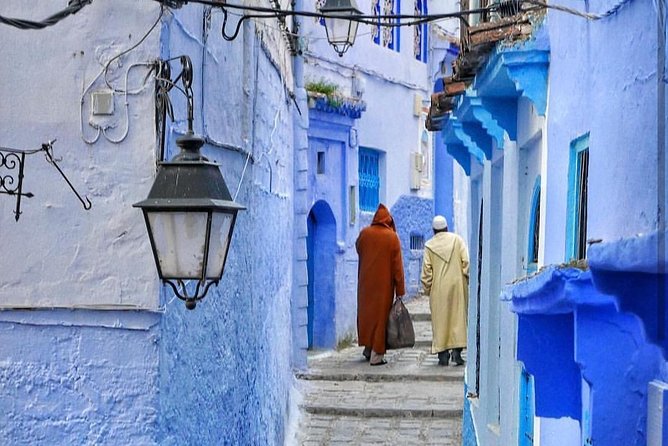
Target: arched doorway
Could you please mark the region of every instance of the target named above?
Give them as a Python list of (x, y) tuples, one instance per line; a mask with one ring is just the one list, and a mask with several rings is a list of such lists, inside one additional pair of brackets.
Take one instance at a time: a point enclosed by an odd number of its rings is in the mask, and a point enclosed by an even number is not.
[(308, 274), (308, 348), (333, 348), (336, 342), (335, 323), (335, 265), (336, 241), (336, 220), (330, 207), (326, 202), (321, 200), (314, 204), (308, 216), (307, 260)]

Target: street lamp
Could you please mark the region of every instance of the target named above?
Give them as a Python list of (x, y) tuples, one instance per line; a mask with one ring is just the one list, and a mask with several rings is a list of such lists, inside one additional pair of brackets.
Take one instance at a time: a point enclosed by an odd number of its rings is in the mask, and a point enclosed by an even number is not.
[(324, 15), (326, 33), (328, 41), (340, 57), (354, 44), (359, 23), (358, 21), (362, 15), (361, 11), (357, 7), (355, 0), (326, 0), (325, 4), (320, 9), (320, 13)]
[[(208, 161), (199, 151), (204, 142), (202, 138), (194, 134), (192, 128), (192, 77), (190, 61), (186, 56), (182, 56), (183, 71), (181, 77), (185, 86), (183, 90), (188, 99), (188, 132), (175, 141), (181, 151), (169, 162), (160, 163), (156, 178), (147, 198), (133, 205), (143, 211), (159, 278), (172, 288), (177, 297), (185, 301), (186, 308), (194, 310), (197, 301), (203, 299), (211, 286), (218, 283), (222, 276), (238, 211), (246, 208), (233, 201), (217, 164)], [(188, 293), (185, 280), (197, 280), (194, 292)]]

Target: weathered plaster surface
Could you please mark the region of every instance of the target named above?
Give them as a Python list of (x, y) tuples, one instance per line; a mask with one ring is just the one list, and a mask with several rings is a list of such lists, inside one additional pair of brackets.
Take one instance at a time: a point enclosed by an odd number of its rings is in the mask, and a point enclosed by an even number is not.
[[(535, 378), (536, 388), (536, 416), (551, 418), (567, 417), (580, 421), (584, 439), (589, 438), (595, 443), (641, 445), (646, 443), (647, 389), (649, 381), (662, 376), (664, 362), (662, 350), (646, 336), (645, 328), (636, 314), (620, 312), (619, 301), (611, 292), (623, 293), (623, 289), (609, 287), (603, 293), (592, 280), (592, 272), (551, 267), (531, 279), (507, 288), (503, 297), (511, 302), (513, 311), (519, 314), (519, 324), (517, 357)], [(590, 390), (586, 393), (582, 388), (586, 382)], [(554, 438), (549, 444), (560, 444)]]
[(158, 368), (160, 335), (157, 326), (161, 317), (155, 314), (127, 312), (110, 312), (105, 320), (99, 320), (95, 311), (43, 310), (37, 312), (16, 311), (0, 313), (0, 343), (3, 347), (0, 362), (0, 409), (3, 413), (0, 432), (0, 443), (45, 445), (56, 444), (96, 444), (105, 445), (128, 444), (149, 445), (157, 442), (159, 412), (157, 402)]
[[(222, 43), (217, 35), (220, 17), (215, 17), (209, 31), (202, 32), (202, 13), (196, 8), (182, 8), (174, 18), (217, 52), (211, 55), (177, 26), (171, 27), (168, 42), (170, 55), (184, 53), (200, 55), (193, 58), (194, 67), (203, 67), (204, 76), (196, 81), (195, 95), (203, 97), (197, 108), (204, 124), (203, 133), (214, 141), (231, 144), (237, 141), (253, 155), (254, 163), (247, 165), (245, 154), (221, 149), (212, 144), (205, 146), (205, 155), (219, 163), (232, 194), (239, 190), (237, 200), (249, 209), (239, 214), (224, 275), (218, 287), (192, 312), (186, 311), (180, 302), (165, 295), (167, 310), (161, 325), (162, 332), (160, 398), (161, 421), (160, 442), (166, 444), (275, 444), (282, 442), (287, 416), (289, 386), (291, 381), (292, 342), (290, 301), (292, 286), (292, 181), (293, 145), (292, 106), (282, 85), (282, 72), (290, 68), (276, 65), (267, 47), (272, 45), (271, 40), (258, 40), (251, 24), (244, 27), (243, 40), (232, 43), (229, 53), (243, 55), (242, 59), (225, 55), (229, 44)], [(240, 115), (229, 121), (219, 120), (220, 112), (228, 107)], [(177, 133), (184, 123), (178, 122), (173, 127)], [(209, 94), (210, 85), (218, 95)], [(264, 88), (265, 83), (277, 88)]]
[[(138, 41), (159, 15), (158, 3), (121, 0), (113, 3), (95, 2), (55, 26), (39, 31), (25, 31), (5, 26), (0, 31), (4, 43), (0, 49), (0, 60), (4, 61), (0, 94), (4, 98), (0, 113), (0, 146), (27, 149), (39, 148), (42, 143), (55, 138), (54, 155), (62, 160), (60, 165), (80, 193), (91, 200), (94, 208), (86, 212), (55, 169), (38, 154), (27, 159), (24, 190), (35, 193), (35, 198), (22, 200), (22, 218), (16, 223), (13, 218), (14, 201), (9, 195), (0, 198), (0, 225), (3, 235), (3, 254), (0, 260), (0, 307), (98, 306), (156, 308), (158, 285), (153, 271), (143, 266), (153, 264), (150, 250), (136, 247), (147, 246), (144, 221), (131, 204), (144, 198), (152, 182), (155, 169), (155, 141), (152, 88), (148, 87), (139, 94), (128, 96), (128, 108), (124, 108), (122, 95), (116, 94), (115, 114), (107, 120), (109, 138), (118, 138), (125, 126), (126, 114), (130, 125), (127, 137), (120, 146), (102, 137), (93, 145), (83, 143), (80, 126), (90, 140), (96, 133), (88, 124), (90, 117), (90, 98), (88, 93), (81, 104), (84, 86), (93, 83), (87, 93), (106, 87), (99, 73), (111, 58)], [(122, 65), (111, 64), (108, 79), (112, 86), (121, 90), (131, 64), (150, 61), (158, 54), (159, 27), (139, 48), (121, 59)], [(26, 10), (24, 2), (13, 0), (2, 3), (8, 15), (42, 18), (54, 13), (61, 5), (42, 3)], [(137, 89), (147, 71), (144, 67), (135, 67), (130, 73), (130, 88)], [(83, 116), (80, 123), (80, 106)]]
[(421, 288), (420, 277), (424, 249), (411, 250), (410, 241), (412, 235), (421, 236), (425, 244), (433, 235), (431, 222), (434, 215), (433, 206), (433, 200), (420, 198), (416, 196), (402, 195), (391, 208), (397, 231), (401, 243), (406, 289), (407, 296), (416, 295)]
[[(78, 119), (82, 84), (91, 82), (108, 59), (137, 41), (158, 17), (158, 3), (124, 1), (91, 3), (78, 14), (45, 31), (16, 31), (6, 26), (0, 31), (12, 44), (0, 48), (0, 56), (15, 63), (4, 65), (2, 93), (13, 106), (0, 108), (0, 115), (7, 124), (0, 132), (1, 145), (30, 148), (56, 136), (56, 156), (63, 156), (62, 166), (80, 191), (93, 200), (93, 209), (86, 214), (58, 175), (38, 157), (30, 161), (26, 187), (37, 194), (17, 225), (11, 218), (11, 204), (0, 199), (0, 225), (6, 235), (1, 268), (0, 295), (3, 306), (88, 306), (90, 310), (7, 311), (0, 314), (0, 389), (0, 407), (5, 416), (0, 438), (2, 444), (280, 444), (283, 440), (291, 381), (292, 335), (291, 303), (293, 256), (293, 106), (289, 96), (292, 72), (289, 63), (282, 59), (284, 41), (278, 33), (245, 25), (241, 38), (229, 45), (220, 39), (221, 14), (201, 6), (189, 5), (166, 15), (149, 39), (111, 68), (108, 79), (119, 88), (131, 63), (189, 54), (194, 68), (195, 131), (208, 139), (203, 151), (210, 160), (219, 162), (231, 193), (249, 209), (238, 216), (223, 280), (193, 312), (186, 311), (181, 302), (164, 290), (161, 296), (142, 216), (131, 204), (145, 197), (155, 175), (156, 138), (154, 128), (153, 83), (129, 100), (130, 126), (127, 138), (117, 146), (103, 139), (89, 146), (81, 141)], [(185, 130), (185, 103), (174, 89), (175, 124), (168, 124), (168, 145)], [(100, 311), (98, 307), (113, 308), (124, 306), (156, 310), (135, 312)], [(46, 4), (32, 11), (36, 17), (48, 16), (53, 7)], [(92, 138), (87, 124), (89, 103), (83, 107), (85, 138)], [(141, 82), (145, 73), (131, 74), (129, 82)], [(58, 67), (57, 75), (45, 72), (44, 66)], [(25, 12), (14, 0), (7, 6)], [(125, 110), (118, 101), (115, 110)], [(95, 88), (105, 83), (98, 79)]]
[[(653, 2), (640, 0), (629, 4), (608, 20), (592, 22), (549, 11), (547, 20), (552, 50), (552, 61), (549, 75), (550, 103), (547, 123), (549, 143), (547, 189), (549, 193), (545, 248), (545, 264), (563, 262), (564, 256), (569, 143), (578, 137), (590, 131), (589, 200), (587, 238), (610, 240), (638, 233), (646, 233), (657, 229), (657, 113), (657, 24)], [(612, 1), (595, 1), (589, 5), (592, 11), (605, 11), (612, 7)], [(581, 86), (576, 94), (571, 94), (574, 85)], [(629, 42), (621, 47), (610, 42)], [(565, 5), (578, 6), (577, 2), (566, 2)]]

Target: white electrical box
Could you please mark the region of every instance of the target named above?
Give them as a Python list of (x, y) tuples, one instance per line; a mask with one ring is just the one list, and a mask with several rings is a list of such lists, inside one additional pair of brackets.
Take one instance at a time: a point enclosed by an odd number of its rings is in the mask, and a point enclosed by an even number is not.
[(411, 154), (410, 171), (411, 169), (410, 176), (411, 182), (410, 186), (412, 190), (418, 190), (421, 188), (422, 174), (424, 159), (422, 153), (418, 152), (412, 152)]
[(422, 113), (423, 105), (423, 98), (420, 94), (416, 93), (414, 96), (414, 106), (413, 113), (415, 117), (420, 117)]
[(112, 115), (114, 112), (114, 102), (113, 91), (109, 90), (100, 90), (92, 93), (92, 115)]

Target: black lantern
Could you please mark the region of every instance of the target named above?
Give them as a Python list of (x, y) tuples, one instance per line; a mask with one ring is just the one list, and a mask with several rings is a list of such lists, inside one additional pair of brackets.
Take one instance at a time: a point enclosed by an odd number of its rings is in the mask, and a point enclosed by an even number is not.
[(356, 19), (363, 14), (357, 7), (355, 0), (327, 0), (319, 12), (324, 15), (326, 33), (328, 41), (333, 47), (340, 57), (354, 44), (359, 23)]
[[(159, 276), (163, 283), (170, 285), (177, 297), (185, 301), (187, 309), (194, 309), (197, 301), (205, 297), (211, 285), (218, 283), (222, 276), (238, 211), (246, 208), (233, 201), (218, 165), (209, 161), (198, 152), (205, 141), (193, 133), (191, 99), (189, 97), (189, 131), (175, 142), (182, 151), (169, 162), (160, 163), (155, 181), (146, 199), (132, 206), (142, 208)], [(185, 280), (197, 280), (194, 292), (188, 293)]]

